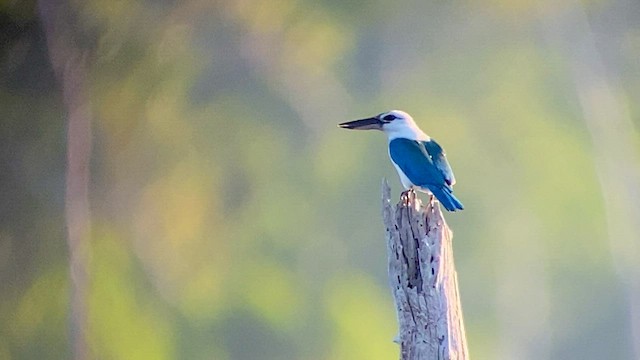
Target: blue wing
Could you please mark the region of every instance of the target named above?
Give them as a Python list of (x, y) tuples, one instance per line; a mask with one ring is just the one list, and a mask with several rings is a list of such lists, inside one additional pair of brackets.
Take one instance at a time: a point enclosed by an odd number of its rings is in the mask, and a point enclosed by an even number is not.
[(414, 185), (428, 187), (429, 185), (436, 186), (442, 186), (447, 184), (441, 171), (435, 165), (424, 144), (424, 143), (404, 138), (398, 138), (392, 140), (389, 144), (389, 150), (390, 156), (393, 161), (404, 173)]
[(449, 186), (453, 186), (456, 182), (453, 172), (448, 161), (447, 160), (445, 152), (442, 148), (435, 140), (431, 139), (430, 141), (426, 141), (422, 142), (427, 152), (430, 156), (433, 163), (436, 167), (442, 174), (446, 182)]
[(457, 198), (453, 195), (451, 186), (455, 181), (453, 174), (442, 149), (438, 144), (432, 141), (425, 142), (421, 142), (403, 138), (398, 138), (393, 140), (389, 144), (389, 153), (392, 160), (403, 172), (412, 183), (417, 186), (427, 188), (442, 204), (448, 211), (462, 210), (463, 206)]

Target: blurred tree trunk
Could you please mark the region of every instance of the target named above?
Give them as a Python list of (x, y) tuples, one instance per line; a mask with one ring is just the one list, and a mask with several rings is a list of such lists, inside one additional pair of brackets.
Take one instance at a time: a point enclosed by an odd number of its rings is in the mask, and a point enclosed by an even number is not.
[(449, 359), (462, 360), (469, 359), (452, 250), (452, 234), (445, 221), (440, 208), (431, 203), (424, 207), (416, 196), (410, 196), (406, 201), (402, 200), (393, 208), (390, 201), (390, 189), (385, 179), (383, 186), (383, 213), (388, 251), (389, 280), (395, 302), (399, 324), (398, 341), (401, 347), (401, 360)]
[[(620, 72), (612, 62), (606, 63), (598, 48), (595, 34), (589, 23), (584, 3), (573, 1), (560, 6), (551, 14), (544, 13), (541, 17), (544, 21), (545, 36), (550, 44), (566, 55), (585, 123), (592, 139), (596, 169), (604, 201), (609, 241), (614, 265), (627, 293), (631, 343), (635, 357), (640, 359), (640, 266), (637, 260), (640, 256), (640, 246), (637, 240), (640, 229), (640, 193), (638, 189), (640, 182), (640, 165), (639, 147), (633, 122), (624, 102), (623, 90), (616, 79)], [(621, 20), (624, 14), (618, 14)]]
[(92, 147), (91, 112), (89, 97), (89, 88), (86, 84), (88, 51), (79, 46), (75, 31), (70, 8), (64, 1), (54, 0), (39, 0), (38, 5), (39, 13), (46, 35), (50, 61), (62, 89), (67, 118), (67, 159), (65, 207), (69, 254), (70, 288), (70, 336), (74, 359), (88, 359), (87, 332), (87, 314), (88, 266), (90, 231), (89, 183), (90, 179), (90, 159)]

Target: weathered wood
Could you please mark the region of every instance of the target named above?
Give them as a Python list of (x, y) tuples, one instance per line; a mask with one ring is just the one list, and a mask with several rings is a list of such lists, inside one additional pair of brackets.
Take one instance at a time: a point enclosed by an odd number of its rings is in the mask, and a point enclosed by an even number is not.
[(452, 250), (452, 234), (446, 223), (439, 206), (431, 202), (424, 207), (415, 194), (402, 198), (395, 208), (391, 205), (389, 184), (384, 179), (382, 188), (383, 214), (388, 251), (389, 281), (396, 306), (399, 328), (397, 341), (401, 346), (400, 360), (429, 360), (433, 359), (454, 360), (464, 360), (469, 359)]
[(65, 213), (67, 229), (67, 241), (69, 252), (70, 296), (70, 337), (73, 359), (82, 360), (90, 358), (88, 335), (88, 314), (89, 266), (91, 222), (89, 198), (90, 166), (92, 147), (92, 115), (89, 92), (90, 88), (87, 80), (89, 51), (81, 46), (81, 33), (74, 22), (73, 8), (67, 0), (38, 0), (39, 13), (46, 36), (50, 62), (62, 89), (67, 117), (67, 159), (65, 205)]

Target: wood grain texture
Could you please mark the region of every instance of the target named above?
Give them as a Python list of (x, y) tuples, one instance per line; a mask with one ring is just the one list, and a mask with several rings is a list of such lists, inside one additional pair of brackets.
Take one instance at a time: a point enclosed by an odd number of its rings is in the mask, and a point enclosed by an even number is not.
[(438, 203), (430, 203), (424, 206), (415, 194), (402, 198), (395, 207), (391, 205), (389, 184), (384, 180), (383, 185), (383, 214), (388, 252), (388, 265), (389, 283), (396, 306), (399, 328), (397, 340), (401, 348), (400, 359), (405, 360), (447, 359), (464, 360), (469, 359), (452, 250), (452, 234), (446, 223)]

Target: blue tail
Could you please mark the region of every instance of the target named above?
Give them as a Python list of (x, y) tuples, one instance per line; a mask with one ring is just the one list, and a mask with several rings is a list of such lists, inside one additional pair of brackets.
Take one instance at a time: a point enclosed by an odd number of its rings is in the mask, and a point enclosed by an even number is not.
[(446, 187), (440, 187), (438, 188), (429, 188), (429, 189), (440, 203), (449, 211), (463, 210), (464, 208), (463, 204), (454, 196), (451, 189)]

